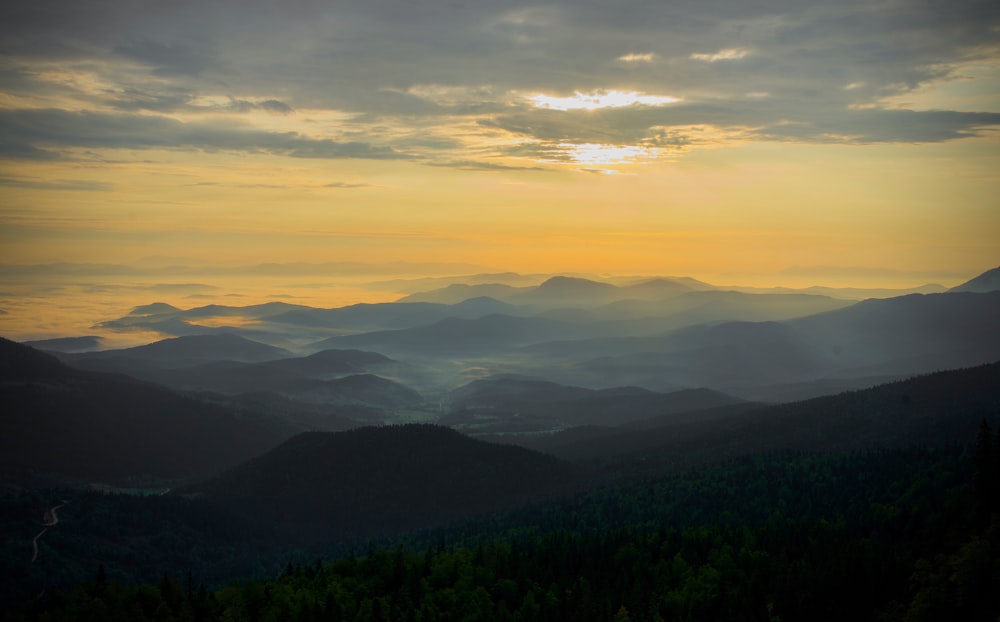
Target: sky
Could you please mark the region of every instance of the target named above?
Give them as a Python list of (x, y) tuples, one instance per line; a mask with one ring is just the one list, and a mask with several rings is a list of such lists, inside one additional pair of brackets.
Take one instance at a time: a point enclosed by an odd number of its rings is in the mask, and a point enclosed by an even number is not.
[(883, 286), (909, 286), (931, 281), (954, 285), (1000, 263), (1000, 3), (990, 0), (662, 0), (444, 1), (6, 0), (0, 14), (0, 264), (19, 266), (56, 263), (132, 265), (378, 264), (406, 262), (434, 273), (485, 270), (687, 275), (708, 280), (766, 285), (865, 279)]

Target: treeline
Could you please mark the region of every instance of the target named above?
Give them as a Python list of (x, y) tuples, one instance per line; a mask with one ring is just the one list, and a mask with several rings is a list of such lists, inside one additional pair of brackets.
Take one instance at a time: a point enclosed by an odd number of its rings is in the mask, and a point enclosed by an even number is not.
[[(102, 565), (107, 581), (127, 584), (154, 582), (163, 575), (183, 576), (190, 570), (196, 572), (198, 581), (212, 583), (228, 582), (235, 577), (272, 577), (282, 568), (287, 556), (279, 562), (272, 559), (283, 548), (270, 527), (194, 500), (171, 496), (142, 496), (64, 489), (29, 491), (16, 496), (0, 497), (0, 575), (0, 613), (42, 593), (57, 589), (65, 590), (92, 579)], [(32, 539), (44, 529), (42, 518), (49, 508), (62, 505), (58, 511), (59, 523), (46, 529), (44, 535), (37, 539), (38, 554), (34, 562)]]
[(1000, 439), (984, 424), (975, 447), (932, 450), (867, 451), (848, 455), (774, 454), (750, 457), (681, 474), (595, 490), (561, 503), (400, 540), (395, 545), (323, 563), (294, 561), (272, 580), (248, 580), (208, 590), (192, 576), (165, 577), (155, 584), (126, 586), (109, 579), (103, 571), (68, 592), (50, 591), (10, 616), (12, 620), (630, 620), (995, 620), (1000, 610), (995, 596), (1000, 590)]

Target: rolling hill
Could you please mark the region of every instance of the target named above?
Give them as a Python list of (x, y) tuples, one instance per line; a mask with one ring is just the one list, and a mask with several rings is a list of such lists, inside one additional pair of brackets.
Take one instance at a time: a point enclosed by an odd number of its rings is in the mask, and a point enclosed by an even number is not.
[(491, 354), (554, 338), (566, 338), (581, 337), (589, 334), (588, 328), (566, 322), (541, 318), (528, 318), (498, 314), (492, 314), (480, 318), (468, 319), (450, 317), (429, 325), (397, 330), (372, 332), (330, 338), (317, 343), (313, 347), (356, 347), (394, 353), (421, 354), (433, 356), (452, 354)]
[(389, 410), (419, 407), (424, 400), (419, 393), (400, 383), (371, 374), (357, 374), (349, 376), (321, 382), (296, 394), (297, 398), (312, 402), (363, 405)]
[(405, 329), (433, 323), (449, 317), (469, 319), (497, 313), (506, 313), (516, 311), (514, 306), (490, 297), (479, 295), (446, 304), (434, 302), (424, 302), (364, 303), (329, 309), (308, 309), (291, 311), (264, 318), (268, 322), (293, 326), (329, 329), (348, 334), (377, 330)]
[[(368, 371), (399, 369), (400, 365), (391, 359), (375, 352), (329, 349), (304, 357), (291, 357), (252, 363), (226, 359), (203, 361), (207, 356), (254, 358), (266, 357), (280, 350), (228, 335), (222, 342), (223, 347), (235, 345), (241, 348), (225, 347), (212, 351), (205, 351), (206, 346), (219, 341), (187, 338), (172, 339), (138, 348), (93, 353), (81, 356), (62, 355), (68, 364), (84, 370), (119, 373), (184, 392), (208, 392), (231, 396), (249, 393), (268, 393), (307, 403), (320, 403), (336, 406), (359, 406), (392, 410), (418, 407), (423, 399), (417, 392), (399, 383), (372, 375)], [(168, 345), (166, 354), (152, 346)], [(198, 348), (184, 348), (193, 341)]]
[(664, 414), (703, 409), (739, 403), (740, 399), (707, 389), (691, 389), (668, 393), (659, 393), (636, 387), (620, 387), (597, 390), (564, 385), (528, 377), (499, 376), (474, 381), (449, 393), (450, 411), (441, 422), (471, 434), (494, 434), (535, 432), (587, 425), (613, 426)]
[(327, 379), (333, 376), (366, 372), (396, 363), (392, 359), (376, 352), (371, 352), (352, 349), (344, 350), (326, 349), (304, 357), (294, 357), (266, 362), (270, 368), (293, 372), (310, 378)]
[(510, 437), (510, 441), (572, 461), (641, 455), (646, 462), (673, 469), (738, 456), (778, 450), (818, 451), (840, 451), (919, 446), (936, 447), (965, 442), (975, 435), (981, 420), (1000, 421), (1000, 362), (980, 366), (919, 376), (866, 389), (778, 405), (747, 403), (663, 415), (613, 428), (609, 427), (576, 428), (546, 436)]
[(555, 495), (575, 485), (575, 470), (553, 458), (520, 448), (476, 441), (444, 427), (425, 425), (407, 425), (356, 429), (339, 433), (310, 432), (296, 436), (267, 453), (186, 491), (199, 493), (212, 502), (274, 522), (280, 529), (305, 540), (335, 540), (397, 532), (452, 522), (472, 516), (515, 507)]
[(64, 355), (64, 359), (77, 366), (86, 366), (88, 361), (107, 359), (128, 360), (165, 367), (176, 367), (187, 366), (203, 362), (215, 361), (262, 362), (292, 356), (289, 351), (231, 334), (205, 334), (170, 338), (144, 345), (130, 348), (106, 350), (69, 355)]

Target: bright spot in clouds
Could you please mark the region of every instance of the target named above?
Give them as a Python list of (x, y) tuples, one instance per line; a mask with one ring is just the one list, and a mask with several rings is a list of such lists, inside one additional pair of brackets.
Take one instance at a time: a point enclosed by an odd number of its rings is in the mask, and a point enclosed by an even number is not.
[(750, 51), (744, 48), (727, 48), (711, 54), (705, 53), (694, 53), (690, 55), (690, 59), (714, 63), (714, 62), (730, 60), (738, 60), (744, 58), (749, 55)]
[(632, 145), (617, 145), (586, 143), (581, 144), (561, 143), (551, 151), (559, 156), (559, 162), (567, 159), (575, 164), (596, 165), (606, 165), (635, 163), (641, 160), (650, 160), (655, 159), (658, 153), (658, 149)]
[(656, 56), (652, 53), (631, 53), (618, 57), (617, 60), (625, 62), (652, 62)]
[(538, 107), (564, 111), (573, 110), (592, 110), (606, 108), (626, 107), (635, 105), (660, 106), (678, 102), (679, 98), (668, 96), (642, 94), (637, 92), (627, 92), (614, 90), (606, 91), (602, 90), (589, 93), (575, 92), (573, 96), (567, 97), (560, 97), (541, 94), (528, 97)]

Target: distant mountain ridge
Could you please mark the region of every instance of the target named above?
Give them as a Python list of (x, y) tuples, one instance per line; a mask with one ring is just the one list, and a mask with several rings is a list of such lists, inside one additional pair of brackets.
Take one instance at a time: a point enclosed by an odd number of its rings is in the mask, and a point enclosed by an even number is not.
[(457, 303), (470, 297), (487, 296), (509, 303), (547, 308), (580, 306), (592, 307), (628, 299), (655, 300), (712, 287), (691, 279), (652, 278), (624, 285), (620, 285), (574, 276), (557, 275), (550, 277), (536, 286), (524, 286), (516, 287), (499, 283), (487, 283), (473, 284), (453, 283), (443, 288), (408, 295), (399, 302)]
[(772, 405), (748, 403), (668, 414), (618, 427), (575, 428), (547, 436), (509, 437), (512, 442), (569, 460), (609, 459), (616, 456), (641, 455), (676, 468), (758, 452), (780, 450), (815, 451), (848, 451), (861, 449), (924, 446), (936, 447), (968, 441), (985, 418), (995, 426), (1000, 419), (1000, 360), (991, 364), (927, 374), (858, 391), (852, 391), (786, 404)]
[[(729, 290), (683, 278), (590, 278), (573, 275), (540, 276), (536, 285), (499, 275), (497, 281), (452, 282), (440, 292), (449, 302), (405, 302), (352, 305), (327, 309), (275, 303), (237, 307), (210, 305), (184, 310), (160, 302), (136, 308), (122, 320), (121, 331), (141, 328), (184, 334), (182, 341), (166, 341), (133, 349), (59, 354), (62, 359), (81, 367), (128, 373), (175, 387), (225, 391), (252, 390), (253, 381), (295, 398), (306, 384), (296, 386), (288, 372), (323, 381), (350, 374), (376, 374), (431, 394), (455, 388), (455, 382), (480, 376), (476, 366), (493, 373), (515, 372), (576, 386), (597, 387), (636, 385), (662, 393), (701, 386), (750, 399), (777, 400), (820, 395), (825, 387), (858, 388), (881, 379), (988, 362), (998, 355), (1000, 344), (992, 319), (1000, 310), (996, 292), (950, 292), (855, 301), (788, 290), (740, 288)], [(298, 361), (296, 356), (330, 348), (368, 350), (397, 358), (401, 363), (335, 363), (332, 358)], [(153, 375), (163, 368), (188, 368), (223, 361), (274, 366), (274, 378), (266, 378), (262, 370), (223, 364), (199, 368), (212, 373), (199, 383), (198, 370), (179, 372), (176, 379)], [(495, 296), (472, 295), (478, 287), (492, 287)], [(969, 283), (988, 282), (991, 270)], [(64, 342), (72, 350), (86, 342)]]
[(227, 360), (250, 363), (267, 361), (292, 356), (289, 351), (232, 334), (213, 334), (185, 336), (166, 339), (145, 345), (130, 348), (98, 351), (69, 356), (67, 360), (76, 360), (118, 358), (133, 359), (164, 364), (190, 364), (201, 362)]
[(357, 347), (389, 352), (419, 353), (486, 352), (508, 349), (549, 338), (562, 336), (566, 338), (583, 336), (589, 333), (586, 328), (566, 322), (535, 317), (523, 317), (500, 314), (492, 314), (473, 319), (449, 317), (428, 325), (396, 330), (379, 331), (329, 338), (313, 345), (318, 348), (339, 347)]
[(499, 300), (503, 300), (519, 292), (525, 291), (529, 288), (518, 287), (497, 283), (476, 284), (454, 283), (443, 288), (410, 294), (400, 299), (397, 303), (425, 302), (443, 304), (456, 304), (472, 298), (487, 297)]
[(550, 368), (572, 366), (585, 385), (590, 377), (611, 384), (637, 384), (649, 387), (709, 387), (739, 396), (744, 388), (760, 396), (759, 388), (771, 385), (812, 382), (824, 379), (899, 376), (983, 364), (1000, 358), (1000, 331), (995, 330), (996, 318), (1000, 316), (1000, 292), (980, 293), (917, 294), (887, 299), (872, 299), (839, 309), (779, 322), (733, 322), (688, 326), (659, 337), (608, 338), (533, 344), (522, 352), (547, 361)]
[[(391, 282), (392, 286), (411, 293), (394, 302), (355, 304), (332, 309), (277, 302), (239, 306), (213, 304), (186, 309), (162, 302), (138, 306), (123, 317), (98, 323), (95, 328), (124, 332), (140, 330), (155, 331), (167, 336), (199, 336), (229, 333), (293, 350), (302, 343), (340, 335), (413, 328), (451, 317), (474, 320), (489, 314), (532, 316), (555, 313), (550, 319), (615, 322), (640, 320), (630, 333), (623, 325), (616, 328), (618, 334), (663, 331), (689, 324), (710, 321), (787, 319), (849, 304), (850, 300), (872, 297), (881, 298), (915, 292), (944, 291), (942, 286), (929, 286), (899, 290), (817, 287), (801, 289), (711, 285), (688, 277), (590, 277), (567, 274), (526, 276), (507, 273)], [(445, 287), (415, 292), (420, 283)], [(705, 294), (702, 309), (694, 294)]]
[(1000, 266), (987, 271), (951, 289), (950, 291), (957, 292), (971, 292), (984, 293), (996, 291), (1000, 291)]
[(23, 344), (45, 351), (70, 352), (79, 352), (94, 351), (100, 349), (101, 342), (102, 338), (98, 336), (81, 336), (77, 337), (55, 338), (27, 341)]

